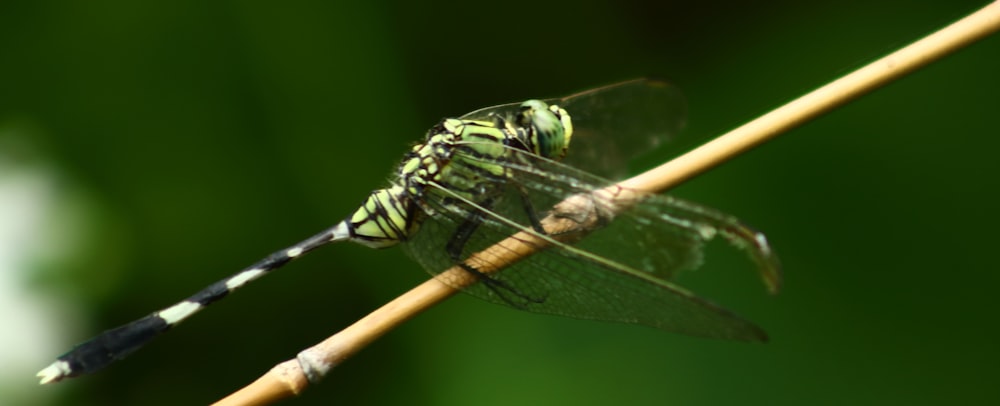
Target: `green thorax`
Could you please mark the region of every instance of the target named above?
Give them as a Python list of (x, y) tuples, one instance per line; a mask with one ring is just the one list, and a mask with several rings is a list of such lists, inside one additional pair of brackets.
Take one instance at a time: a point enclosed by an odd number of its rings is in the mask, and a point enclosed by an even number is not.
[(557, 161), (566, 155), (572, 135), (572, 124), (569, 114), (564, 110), (537, 100), (523, 102), (519, 112), (512, 117), (493, 117), (489, 120), (444, 119), (429, 131), (424, 142), (413, 147), (399, 166), (396, 179), (389, 188), (374, 191), (349, 219), (356, 242), (375, 247), (387, 247), (406, 240), (415, 234), (424, 215), (435, 215), (423, 202), (426, 193), (442, 193), (438, 189), (443, 188), (463, 199), (479, 204), (487, 204), (500, 193), (509, 174), (505, 167), (512, 157), (512, 150), (520, 150)]

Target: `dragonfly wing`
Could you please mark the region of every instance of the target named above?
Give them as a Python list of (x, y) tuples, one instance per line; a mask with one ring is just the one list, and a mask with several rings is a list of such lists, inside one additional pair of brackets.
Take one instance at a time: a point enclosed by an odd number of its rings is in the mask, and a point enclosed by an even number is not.
[[(679, 272), (699, 268), (703, 261), (702, 254), (706, 243), (719, 236), (747, 254), (756, 267), (769, 290), (776, 291), (780, 283), (780, 264), (764, 236), (735, 217), (704, 206), (667, 195), (658, 195), (631, 191), (637, 203), (617, 213), (612, 221), (573, 245), (602, 256), (618, 258), (630, 267), (664, 279), (671, 279)], [(563, 164), (515, 149), (509, 149), (506, 167), (510, 178), (507, 182), (529, 192), (531, 201), (540, 209), (547, 209), (573, 195), (590, 193), (594, 190), (611, 186), (613, 182)], [(498, 208), (505, 211), (500, 215), (517, 215), (518, 206)]]
[[(629, 220), (621, 215), (611, 225), (622, 219), (641, 226), (639, 233), (650, 232), (655, 227), (673, 227), (673, 234), (644, 237), (647, 250), (632, 258), (597, 249), (587, 243), (594, 235), (589, 236), (575, 245), (565, 244), (533, 231), (519, 196), (522, 190), (528, 194), (532, 207), (546, 211), (555, 201), (580, 192), (590, 192), (594, 178), (588, 175), (577, 177), (579, 171), (511, 149), (511, 157), (519, 162), (508, 165), (512, 179), (491, 209), (481, 207), (443, 188), (425, 193), (425, 203), (437, 212), (424, 223), (420, 232), (405, 248), (425, 269), (435, 274), (454, 265), (445, 248), (453, 238), (456, 229), (470, 218), (477, 217), (482, 221), (459, 256), (464, 259), (519, 231), (533, 234), (549, 244), (547, 248), (490, 276), (492, 283), (480, 283), (467, 287), (465, 291), (486, 300), (529, 311), (580, 318), (640, 324), (674, 332), (697, 336), (756, 341), (767, 339), (760, 328), (670, 282), (667, 277), (673, 273), (664, 269), (694, 266), (706, 234), (685, 229), (687, 225), (657, 223), (656, 219)], [(461, 157), (451, 165), (468, 165), (469, 172), (484, 164), (473, 157)], [(636, 243), (634, 227), (614, 239), (621, 245)], [(663, 248), (671, 255), (650, 254)], [(546, 170), (560, 170), (554, 175), (545, 175)], [(629, 263), (644, 265), (651, 272)], [(649, 215), (638, 211), (635, 216)], [(629, 252), (638, 252), (630, 247)]]
[(675, 140), (686, 119), (686, 103), (680, 91), (674, 86), (662, 81), (640, 79), (586, 91), (566, 98), (559, 103), (571, 116), (574, 126), (574, 133), (567, 156), (563, 163), (599, 176), (612, 179), (621, 179), (625, 176), (629, 161), (666, 143)]
[[(561, 98), (543, 100), (549, 104), (559, 105), (569, 113), (573, 121), (574, 131), (569, 153), (563, 163), (606, 178), (620, 179), (625, 175), (629, 161), (676, 138), (686, 119), (686, 103), (680, 91), (674, 86), (662, 81), (647, 79), (637, 79), (589, 90)], [(517, 114), (521, 103), (511, 103), (484, 108), (464, 115), (459, 119), (488, 120), (492, 115), (508, 118)]]

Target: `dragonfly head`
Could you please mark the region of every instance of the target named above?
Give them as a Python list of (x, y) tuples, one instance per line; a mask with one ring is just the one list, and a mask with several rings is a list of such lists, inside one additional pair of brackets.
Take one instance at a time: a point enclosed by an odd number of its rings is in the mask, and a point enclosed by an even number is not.
[(555, 105), (550, 106), (540, 100), (529, 100), (522, 103), (516, 118), (517, 125), (526, 130), (526, 139), (522, 141), (531, 148), (533, 153), (543, 157), (558, 160), (564, 157), (568, 149), (573, 131), (572, 122), (569, 114), (563, 109)]

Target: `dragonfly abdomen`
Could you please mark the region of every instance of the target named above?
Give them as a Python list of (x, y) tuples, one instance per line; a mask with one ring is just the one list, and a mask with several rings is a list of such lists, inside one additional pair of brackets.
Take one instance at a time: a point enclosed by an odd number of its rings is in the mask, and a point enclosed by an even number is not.
[(348, 224), (351, 236), (351, 241), (374, 248), (383, 248), (392, 246), (406, 240), (419, 229), (419, 214), (416, 210), (412, 196), (404, 186), (398, 184), (388, 188), (374, 191), (356, 211), (344, 222)]

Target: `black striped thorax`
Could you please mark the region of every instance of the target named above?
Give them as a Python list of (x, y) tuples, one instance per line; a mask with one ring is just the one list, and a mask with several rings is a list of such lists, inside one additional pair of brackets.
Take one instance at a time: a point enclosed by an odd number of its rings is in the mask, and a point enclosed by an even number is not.
[[(390, 187), (373, 191), (360, 208), (348, 218), (354, 241), (377, 248), (386, 247), (408, 239), (417, 232), (425, 216), (435, 216), (435, 209), (427, 201), (427, 193), (444, 193), (440, 188), (477, 203), (486, 202), (499, 191), (506, 172), (501, 162), (507, 150), (504, 146), (510, 139), (524, 133), (500, 120), (489, 121), (445, 119), (428, 132), (425, 142), (414, 146), (404, 158), (398, 169), (397, 177)], [(455, 196), (444, 196), (437, 201), (447, 204)], [(430, 187), (433, 182), (441, 187)]]
[[(480, 120), (458, 119), (444, 119), (428, 131), (423, 143), (413, 146), (398, 167), (397, 176), (390, 187), (374, 191), (359, 209), (348, 219), (354, 241), (374, 247), (386, 247), (408, 239), (416, 233), (424, 219), (442, 209), (463, 215), (471, 208), (467, 203), (489, 206), (499, 198), (504, 186), (510, 180), (511, 162), (516, 157), (515, 150), (545, 158), (559, 159), (566, 153), (572, 134), (572, 123), (568, 114), (557, 106), (550, 106), (540, 101), (531, 100), (521, 104), (517, 114), (503, 117), (491, 114)], [(457, 204), (464, 200), (467, 204)]]
[(499, 119), (491, 121), (475, 120), (445, 119), (428, 132), (425, 142), (414, 146), (400, 165), (397, 180), (411, 197), (419, 201), (429, 182), (434, 182), (467, 199), (478, 202), (483, 201), (493, 194), (497, 184), (502, 182), (505, 176), (503, 161), (508, 151), (507, 146), (524, 132)]

